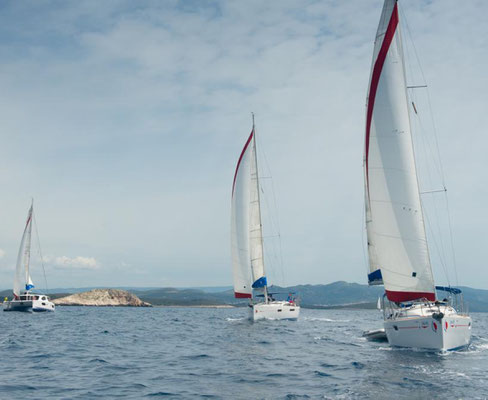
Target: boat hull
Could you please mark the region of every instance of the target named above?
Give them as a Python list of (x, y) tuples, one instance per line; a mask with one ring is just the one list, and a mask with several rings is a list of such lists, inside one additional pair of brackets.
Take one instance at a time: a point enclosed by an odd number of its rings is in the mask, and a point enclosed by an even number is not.
[(250, 318), (255, 321), (264, 319), (277, 320), (297, 320), (300, 312), (300, 307), (293, 303), (285, 301), (275, 301), (267, 303), (259, 303), (252, 305)]
[(55, 311), (55, 306), (52, 302), (45, 300), (12, 300), (10, 301), (5, 301), (3, 304), (3, 310), (6, 311), (31, 312), (48, 312)]
[(369, 341), (380, 342), (386, 342), (387, 338), (386, 333), (384, 328), (381, 329), (373, 330), (363, 332), (363, 337)]
[(472, 322), (470, 317), (465, 315), (453, 315), (437, 319), (425, 316), (388, 320), (384, 322), (385, 331), (389, 344), (396, 347), (407, 347), (446, 351), (458, 349), (469, 346), (471, 338), (471, 328)]

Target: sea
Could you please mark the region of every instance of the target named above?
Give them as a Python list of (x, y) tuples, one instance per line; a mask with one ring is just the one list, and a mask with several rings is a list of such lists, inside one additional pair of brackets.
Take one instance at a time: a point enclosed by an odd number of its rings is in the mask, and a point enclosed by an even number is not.
[(473, 313), (473, 342), (467, 350), (444, 353), (407, 349), (390, 348), (387, 343), (372, 343), (362, 338), (362, 331), (382, 327), (382, 317), (377, 310), (302, 310), (299, 321), (249, 321), (247, 308), (193, 308), (173, 307), (127, 308), (58, 307), (54, 314), (0, 313), (0, 399), (144, 399), (149, 398), (184, 399), (488, 399), (488, 313)]

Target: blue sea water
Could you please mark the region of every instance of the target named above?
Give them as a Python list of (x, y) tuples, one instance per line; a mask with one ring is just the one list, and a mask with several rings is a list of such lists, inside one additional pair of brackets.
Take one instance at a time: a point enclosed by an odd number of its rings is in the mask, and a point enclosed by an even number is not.
[(361, 336), (363, 330), (381, 327), (381, 315), (376, 311), (302, 310), (300, 321), (272, 321), (248, 322), (246, 309), (173, 308), (114, 308), (58, 307), (54, 314), (0, 313), (0, 399), (134, 399), (155, 398), (196, 399), (201, 398), (224, 399), (438, 399), (452, 398), (488, 399), (488, 314), (473, 313), (473, 340), (469, 349), (445, 354), (390, 348), (387, 344), (366, 342)]

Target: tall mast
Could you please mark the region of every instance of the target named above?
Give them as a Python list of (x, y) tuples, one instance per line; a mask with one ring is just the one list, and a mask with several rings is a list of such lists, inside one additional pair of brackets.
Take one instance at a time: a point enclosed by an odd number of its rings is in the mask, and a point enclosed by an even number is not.
[[(257, 196), (258, 200), (259, 218), (259, 225), (260, 235), (261, 247), (263, 250), (262, 255), (263, 271), (264, 273), (264, 247), (263, 242), (262, 225), (261, 212), (260, 193), (259, 176), (258, 167), (258, 163), (256, 145), (256, 136), (255, 123), (254, 114), (252, 111), (252, 124), (253, 122), (252, 128), (254, 137), (253, 138), (253, 146), (255, 166), (256, 176)], [(264, 299), (266, 303), (268, 303), (268, 299), (267, 284), (263, 288)]]
[(30, 290), (26, 288), (31, 284), (30, 279), (30, 270), (29, 272), (30, 264), (31, 243), (32, 229), (33, 207), (33, 198), (31, 201), (31, 206), (28, 215), (27, 225), (26, 227), (27, 231), (26, 244), (24, 250), (25, 282), (26, 290)]

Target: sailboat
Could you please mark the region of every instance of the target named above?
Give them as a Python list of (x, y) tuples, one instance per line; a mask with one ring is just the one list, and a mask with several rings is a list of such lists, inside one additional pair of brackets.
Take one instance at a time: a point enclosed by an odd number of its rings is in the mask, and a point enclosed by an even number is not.
[(5, 311), (41, 312), (55, 310), (55, 305), (50, 301), (48, 296), (32, 292), (35, 287), (30, 276), (30, 266), (31, 244), (33, 217), (33, 203), (28, 212), (28, 216), (24, 230), (18, 255), (13, 290), (13, 299), (4, 301), (3, 306)]
[(273, 294), (268, 292), (267, 278), (265, 272), (263, 242), (258, 164), (256, 148), (256, 134), (253, 114), (253, 123), (252, 130), (239, 157), (232, 186), (231, 225), (231, 244), (234, 284), (234, 294), (236, 298), (249, 298), (250, 316), (251, 320), (272, 319), (298, 319), (300, 308), (290, 296), (286, 301), (277, 301), (273, 299)]
[[(455, 309), (453, 300), (455, 295), (460, 295), (460, 289), (435, 286), (425, 228), (413, 147), (401, 33), (397, 0), (385, 0), (375, 41), (367, 104), (364, 167), (366, 224), (369, 264), (368, 280), (370, 285), (384, 284), (385, 292), (382, 304), (385, 332), (390, 345), (395, 346), (442, 350), (450, 350), (468, 346), (471, 336), (471, 318), (459, 307)], [(447, 298), (440, 301), (436, 298), (436, 289), (448, 292)]]

